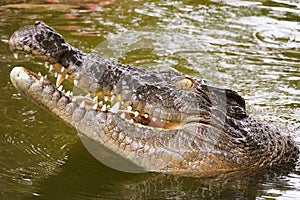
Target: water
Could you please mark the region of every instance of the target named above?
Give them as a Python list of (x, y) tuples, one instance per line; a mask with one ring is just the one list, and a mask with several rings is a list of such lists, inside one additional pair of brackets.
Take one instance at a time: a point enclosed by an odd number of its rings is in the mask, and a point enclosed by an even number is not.
[(172, 67), (184, 73), (209, 80), (220, 86), (236, 90), (245, 97), (249, 113), (281, 129), (285, 134), (289, 134), (300, 142), (300, 5), (298, 0), (256, 0), (242, 1), (236, 0), (216, 1), (203, 0), (193, 1), (102, 1), (83, 3), (76, 1), (63, 1), (64, 4), (56, 3), (46, 4), (42, 1), (32, 1), (26, 4), (21, 1), (0, 1), (0, 93), (0, 199), (158, 199), (300, 199), (300, 163), (293, 169), (282, 172), (256, 172), (251, 176), (240, 176), (216, 179), (203, 179), (180, 177), (161, 174), (132, 174), (116, 171), (101, 164), (88, 153), (75, 132), (48, 113), (21, 97), (10, 83), (9, 74), (13, 66), (22, 65), (35, 71), (47, 72), (38, 60), (14, 59), (5, 42), (16, 29), (41, 20), (56, 28), (70, 43), (88, 52), (93, 51), (117, 59), (121, 62), (151, 69), (159, 69), (165, 67)]

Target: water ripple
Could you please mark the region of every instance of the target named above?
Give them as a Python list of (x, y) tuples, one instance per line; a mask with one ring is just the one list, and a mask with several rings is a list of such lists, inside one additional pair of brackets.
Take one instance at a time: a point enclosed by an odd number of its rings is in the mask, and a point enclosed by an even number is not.
[[(248, 112), (277, 127), (285, 133), (294, 137), (300, 142), (300, 25), (300, 5), (298, 0), (249, 0), (175, 1), (168, 0), (164, 1), (116, 1), (95, 11), (91, 11), (79, 6), (74, 7), (69, 4), (52, 5), (50, 9), (45, 6), (31, 6), (27, 4), (0, 7), (0, 25), (1, 39), (7, 40), (16, 27), (21, 27), (36, 20), (42, 20), (54, 26), (74, 45), (86, 51), (102, 49), (102, 54), (119, 59), (123, 62), (153, 69), (154, 68), (172, 67), (189, 74), (212, 81), (218, 85), (236, 90), (244, 96), (247, 101)], [(80, 144), (71, 149), (77, 136), (65, 126), (26, 101), (7, 83), (11, 66), (24, 64), (34, 69), (41, 68), (33, 62), (14, 61), (6, 45), (0, 42), (1, 50), (1, 76), (0, 83), (6, 87), (1, 87), (0, 123), (2, 130), (0, 137), (0, 196), (5, 194), (6, 199), (24, 199), (25, 196), (42, 197), (48, 196), (53, 199), (52, 192), (66, 199), (98, 199), (109, 198), (113, 199), (125, 197), (141, 199), (147, 198), (172, 198), (235, 199), (239, 198), (250, 199), (296, 199), (299, 195), (299, 166), (294, 172), (284, 176), (262, 180), (254, 176), (252, 181), (237, 179), (229, 184), (222, 181), (211, 180), (212, 184), (203, 185), (203, 180), (173, 178), (169, 181), (163, 174), (161, 178), (154, 179), (123, 174), (106, 168), (89, 157)], [(31, 8), (39, 8), (38, 12)]]

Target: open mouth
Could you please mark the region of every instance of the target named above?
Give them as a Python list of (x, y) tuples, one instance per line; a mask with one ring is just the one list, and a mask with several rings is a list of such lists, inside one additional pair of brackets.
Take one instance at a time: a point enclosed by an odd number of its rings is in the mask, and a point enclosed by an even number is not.
[[(182, 127), (183, 123), (183, 119), (189, 122), (186, 118), (189, 114), (183, 110), (179, 110), (176, 100), (180, 100), (179, 106), (187, 103), (176, 96), (181, 95), (181, 93), (173, 93), (173, 99), (169, 98), (170, 87), (177, 91), (184, 90), (195, 90), (195, 82), (190, 78), (177, 79), (165, 82), (166, 77), (162, 76), (157, 76), (157, 72), (141, 71), (142, 74), (146, 72), (149, 77), (153, 76), (167, 84), (165, 91), (153, 80), (142, 81), (143, 76), (135, 76), (134, 83), (132, 83), (132, 73), (139, 73), (137, 69), (131, 66), (127, 66), (103, 59), (93, 55), (87, 54), (66, 43), (62, 36), (53, 29), (42, 22), (36, 22), (34, 25), (26, 27), (16, 31), (11, 37), (9, 44), (11, 50), (15, 58), (18, 58), (20, 53), (30, 57), (46, 61), (45, 66), (49, 71), (51, 76), (57, 77), (55, 83), (51, 83), (53, 88), (57, 90), (71, 101), (76, 103), (82, 108), (89, 110), (94, 110), (100, 112), (107, 112), (115, 114), (129, 123), (140, 127), (173, 130)], [(75, 94), (69, 90), (65, 90), (62, 84), (66, 79), (76, 87), (88, 94)], [(46, 76), (25, 70), (30, 76), (34, 76), (41, 84), (45, 81), (50, 84)], [(120, 87), (115, 83), (121, 75), (124, 79), (125, 85), (119, 81)], [(138, 93), (132, 88), (142, 88)], [(117, 74), (125, 72), (125, 75)], [(137, 97), (139, 94), (143, 98)], [(110, 65), (114, 66), (113, 70)], [(161, 94), (165, 95), (162, 98)]]
[[(176, 122), (172, 122), (165, 119), (161, 119), (157, 117), (150, 116), (150, 114), (145, 112), (140, 111), (136, 109), (131, 105), (123, 101), (121, 95), (116, 95), (112, 93), (112, 92), (108, 94), (101, 91), (94, 93), (81, 94), (75, 95), (71, 90), (65, 90), (63, 85), (63, 81), (67, 80), (73, 84), (75, 88), (78, 87), (78, 80), (75, 73), (69, 70), (71, 67), (64, 68), (60, 63), (50, 64), (47, 60), (44, 65), (49, 71), (49, 75), (56, 78), (55, 84), (50, 82), (48, 79), (48, 75), (43, 76), (39, 71), (39, 73), (35, 73), (27, 69), (20, 67), (14, 68), (14, 74), (18, 73), (23, 74), (23, 78), (26, 77), (25, 81), (29, 79), (32, 80), (30, 84), (39, 83), (43, 88), (43, 85), (51, 86), (51, 87), (59, 92), (61, 96), (65, 96), (70, 102), (74, 102), (80, 106), (78, 107), (88, 110), (94, 110), (100, 112), (108, 112), (113, 113), (117, 115), (131, 124), (134, 124), (139, 127), (160, 129), (164, 129), (173, 130), (178, 128), (180, 124)], [(25, 89), (19, 88), (16, 85), (21, 84), (25, 84), (26, 82), (18, 76), (11, 75), (11, 79), (14, 84), (18, 89), (22, 93), (26, 95), (27, 91), (21, 91)], [(14, 58), (19, 58), (18, 53), (14, 53)], [(29, 84), (26, 88), (30, 88)]]

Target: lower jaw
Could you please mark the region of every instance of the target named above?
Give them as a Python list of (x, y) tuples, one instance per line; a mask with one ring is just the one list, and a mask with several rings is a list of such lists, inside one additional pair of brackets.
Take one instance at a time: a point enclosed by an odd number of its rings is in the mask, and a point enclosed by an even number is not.
[[(48, 101), (45, 97), (45, 93), (33, 90), (31, 94), (26, 91), (20, 91), (32, 101), (41, 106), (41, 102), (36, 102), (38, 99), (42, 101), (47, 101), (47, 105), (48, 104), (53, 106), (48, 108), (51, 112), (51, 109), (55, 110), (57, 106), (56, 103), (60, 100), (55, 98), (63, 98), (65, 99), (63, 104), (70, 103), (72, 102), (78, 105), (78, 107), (87, 111), (89, 110), (93, 110), (97, 112), (110, 113), (117, 115), (123, 120), (124, 120), (129, 124), (133, 124), (138, 127), (143, 128), (165, 130), (172, 130), (176, 129), (181, 126), (179, 123), (175, 123), (163, 120), (157, 119), (146, 114), (138, 111), (134, 110), (131, 106), (123, 107), (120, 101), (114, 102), (112, 97), (105, 96), (101, 99), (97, 96), (93, 96), (89, 94), (87, 96), (79, 95), (75, 96), (72, 91), (65, 91), (62, 84), (57, 89), (54, 84), (47, 80), (47, 76), (42, 76), (40, 72), (37, 74), (28, 70), (26, 70), (29, 75), (27, 76), (34, 76), (37, 83), (40, 83), (40, 89), (47, 85), (48, 89), (54, 91), (52, 95), (48, 97)], [(57, 102), (50, 102), (54, 100)], [(62, 106), (60, 109), (64, 109)], [(56, 114), (59, 115), (59, 113)]]

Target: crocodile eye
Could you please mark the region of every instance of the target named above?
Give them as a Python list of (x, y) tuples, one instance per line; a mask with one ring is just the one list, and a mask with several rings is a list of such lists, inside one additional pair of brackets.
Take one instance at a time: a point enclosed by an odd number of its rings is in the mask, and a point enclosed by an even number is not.
[(196, 87), (196, 83), (192, 78), (184, 76), (180, 77), (177, 77), (173, 79), (174, 82), (177, 86), (182, 88), (183, 89), (195, 89)]

